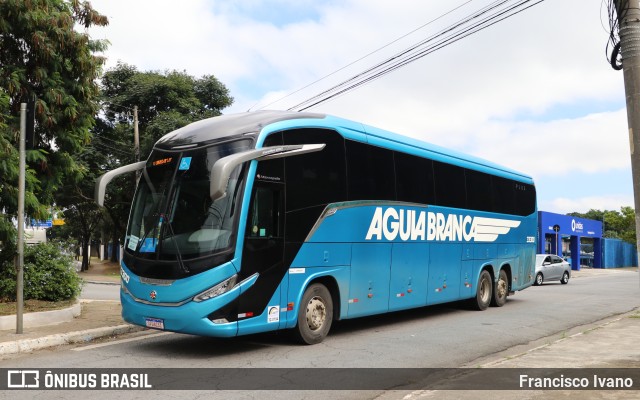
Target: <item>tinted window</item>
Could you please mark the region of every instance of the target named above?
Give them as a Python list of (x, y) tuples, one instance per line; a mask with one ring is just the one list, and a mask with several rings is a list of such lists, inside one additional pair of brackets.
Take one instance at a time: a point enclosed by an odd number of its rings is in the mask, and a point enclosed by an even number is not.
[(465, 171), (463, 168), (452, 165), (434, 161), (434, 175), (435, 183), (436, 205), (459, 208), (466, 208)]
[(434, 191), (433, 169), (431, 160), (403, 153), (396, 152), (394, 155), (395, 161), (396, 183), (397, 200), (399, 201), (423, 204), (433, 204), (435, 200)]
[(247, 229), (246, 236), (253, 238), (267, 238), (278, 237), (282, 236), (279, 222), (280, 198), (280, 190), (276, 189), (279, 185), (270, 185), (274, 187), (256, 187), (254, 191), (254, 196), (251, 203), (249, 219), (247, 222)]
[(353, 141), (346, 141), (348, 185), (348, 196), (349, 200), (396, 200), (395, 187), (395, 179), (393, 155), (393, 151)]
[(533, 185), (516, 182), (515, 185), (515, 201), (516, 213), (519, 215), (529, 215), (535, 212), (536, 206), (536, 191)]
[(327, 146), (320, 151), (285, 158), (287, 187), (286, 202), (287, 211), (296, 210), (346, 200), (346, 173), (344, 151), (344, 139), (336, 131), (319, 129), (301, 129), (283, 132), (284, 145), (299, 144), (318, 144), (323, 143)]
[[(256, 172), (256, 179), (262, 181), (275, 182), (284, 183), (284, 158), (278, 158), (276, 159), (268, 160), (259, 162)], [(262, 146), (265, 147), (277, 146), (282, 145), (282, 135), (278, 133), (268, 136)]]
[(515, 182), (511, 180), (499, 177), (493, 177), (493, 193), (494, 211), (499, 213), (512, 214), (516, 214), (515, 187)]
[(493, 211), (492, 196), (492, 179), (491, 175), (472, 170), (466, 170), (465, 175), (466, 173), (467, 196), (468, 208), (488, 212)]
[(324, 205), (293, 211), (286, 213), (286, 229), (285, 227), (287, 242), (303, 242), (317, 221), (325, 207)]

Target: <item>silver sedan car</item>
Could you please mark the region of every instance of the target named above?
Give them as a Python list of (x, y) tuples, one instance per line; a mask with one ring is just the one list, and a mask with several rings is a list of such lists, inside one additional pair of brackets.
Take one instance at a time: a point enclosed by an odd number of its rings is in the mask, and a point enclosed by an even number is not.
[(563, 259), (555, 255), (549, 254), (538, 254), (536, 257), (535, 271), (536, 273), (534, 285), (540, 285), (544, 282), (549, 281), (559, 281), (563, 284), (567, 284), (571, 274), (571, 267), (569, 263)]

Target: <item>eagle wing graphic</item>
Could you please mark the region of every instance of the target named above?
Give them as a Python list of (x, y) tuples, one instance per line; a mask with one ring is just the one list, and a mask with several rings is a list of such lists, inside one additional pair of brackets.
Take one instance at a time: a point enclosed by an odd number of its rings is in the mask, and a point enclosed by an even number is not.
[(520, 221), (492, 218), (476, 217), (474, 218), (475, 230), (474, 242), (493, 242), (497, 239), (499, 235), (506, 234), (513, 228), (519, 227), (521, 223)]

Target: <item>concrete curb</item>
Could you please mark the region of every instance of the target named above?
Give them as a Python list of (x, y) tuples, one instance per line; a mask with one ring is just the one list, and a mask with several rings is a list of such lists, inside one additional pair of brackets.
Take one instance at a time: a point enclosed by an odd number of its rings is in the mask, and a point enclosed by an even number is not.
[[(63, 322), (71, 321), (81, 315), (81, 305), (80, 301), (76, 301), (76, 303), (70, 307), (65, 309), (37, 312), (23, 313), (23, 327), (30, 328), (57, 324)], [(5, 330), (16, 329), (16, 315), (0, 316), (0, 330)]]
[(115, 326), (95, 328), (86, 330), (46, 336), (38, 338), (28, 339), (23, 339), (10, 342), (0, 343), (0, 354), (4, 355), (9, 354), (14, 354), (33, 351), (51, 347), (63, 345), (89, 342), (96, 339), (111, 336), (126, 334), (144, 330), (145, 328), (128, 324)]
[(105, 285), (112, 285), (116, 286), (117, 284), (118, 286), (121, 284), (118, 280), (118, 282), (100, 281), (88, 280), (84, 280), (84, 283), (98, 284)]

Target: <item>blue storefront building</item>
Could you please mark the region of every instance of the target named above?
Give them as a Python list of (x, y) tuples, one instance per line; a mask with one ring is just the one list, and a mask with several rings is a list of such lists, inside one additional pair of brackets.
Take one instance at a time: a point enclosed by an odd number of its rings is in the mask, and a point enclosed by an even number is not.
[[(573, 270), (579, 270), (581, 264), (580, 260), (583, 255), (585, 259), (592, 260), (592, 267), (597, 268), (602, 268), (602, 247), (602, 222), (598, 221), (541, 211), (539, 211), (538, 220), (539, 233), (538, 248), (537, 253), (542, 254), (546, 253), (558, 255), (569, 259)], [(593, 244), (591, 251), (582, 251), (581, 240), (588, 237)], [(563, 250), (563, 241), (566, 242), (566, 237), (569, 237), (569, 248)]]
[(581, 266), (587, 265), (594, 268), (609, 268), (633, 266), (638, 266), (637, 252), (634, 245), (615, 239), (603, 239), (603, 222), (599, 221), (542, 211), (538, 212), (538, 244), (537, 253), (542, 254), (555, 254), (567, 259), (571, 264), (572, 270), (579, 270)]

